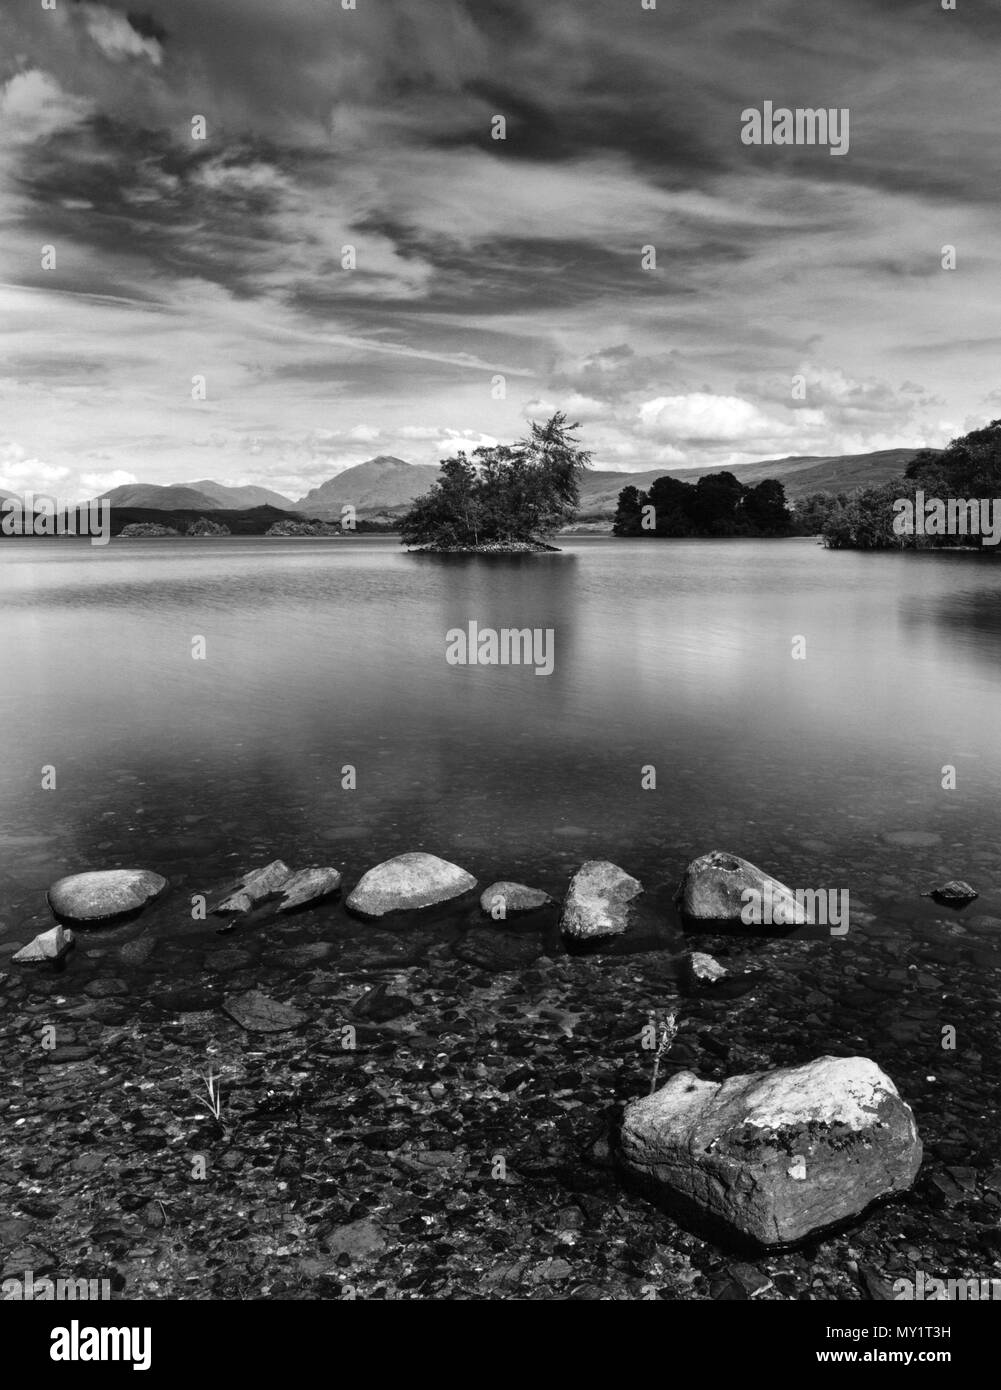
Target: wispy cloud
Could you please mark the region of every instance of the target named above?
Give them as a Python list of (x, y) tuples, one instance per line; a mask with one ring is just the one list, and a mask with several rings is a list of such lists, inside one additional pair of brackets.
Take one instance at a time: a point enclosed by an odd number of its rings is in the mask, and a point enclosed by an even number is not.
[[(846, 0), (833, 10), (774, 0), (748, 9), (661, 0), (655, 12), (593, 0), (434, 0), (342, 6), (297, 0), (146, 0), (143, 11), (112, 1), (12, 7), (0, 79), (2, 225), (0, 229), (0, 407), (18, 468), (64, 469), (69, 488), (117, 471), (160, 482), (198, 475), (296, 488), (376, 450), (430, 463), (450, 439), (512, 438), (532, 411), (561, 405), (583, 421), (598, 464), (638, 468), (940, 441), (944, 431), (988, 408), (1001, 273), (993, 213), (994, 148), (1001, 109), (994, 57), (1001, 26), (997, 6), (942, 11), (915, 0)], [(851, 108), (851, 151), (836, 161), (817, 148), (750, 148), (739, 141), (740, 111), (763, 101)], [(207, 399), (191, 398), (193, 375), (206, 376)], [(956, 247), (956, 270), (941, 268), (945, 245)]]

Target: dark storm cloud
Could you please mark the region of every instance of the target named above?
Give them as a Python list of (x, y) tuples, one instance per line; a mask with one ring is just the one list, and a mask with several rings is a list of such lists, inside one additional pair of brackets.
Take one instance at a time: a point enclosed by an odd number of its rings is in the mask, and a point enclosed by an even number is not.
[[(590, 413), (590, 428), (616, 463), (689, 461), (691, 440), (739, 454), (742, 420), (754, 451), (894, 442), (916, 403), (956, 401), (955, 414), (986, 390), (967, 361), (942, 362), (919, 398), (894, 384), (905, 356), (932, 353), (935, 340), (973, 345), (991, 336), (983, 319), (999, 285), (993, 228), (994, 147), (1001, 114), (995, 63), (1001, 5), (965, 5), (946, 13), (929, 0), (760, 0), (751, 6), (660, 0), (655, 12), (618, 0), (96, 0), (10, 7), (11, 41), (0, 58), (5, 144), (3, 282), (27, 288), (12, 312), (20, 332), (42, 322), (106, 371), (120, 373), (115, 338), (128, 325), (162, 356), (146, 375), (136, 353), (135, 408), (157, 413), (196, 352), (216, 364), (215, 430), (241, 434), (241, 410), (268, 408), (317, 428), (332, 407), (322, 389), (404, 425), (415, 412), (431, 438), (435, 424), (510, 433), (531, 390), (540, 402), (568, 396)], [(764, 103), (849, 109), (851, 149), (748, 147), (740, 141), (741, 111)], [(96, 448), (129, 452), (104, 395), (73, 393), (63, 363), (51, 373), (66, 393), (65, 430), (57, 412), (32, 448), (59, 454), (72, 436), (70, 406), (95, 420)], [(505, 405), (483, 402), (482, 376), (501, 369), (529, 384)], [(18, 435), (37, 429), (37, 401), (7, 406)], [(799, 370), (814, 395), (793, 405), (780, 384)], [(959, 247), (959, 269), (950, 282), (939, 265), (946, 242)], [(38, 246), (58, 245), (61, 269), (40, 269)], [(147, 436), (170, 438), (170, 406)], [(192, 139), (192, 117), (205, 116), (208, 139)], [(504, 141), (491, 138), (497, 115), (508, 123)], [(22, 349), (40, 361), (41, 337)]]

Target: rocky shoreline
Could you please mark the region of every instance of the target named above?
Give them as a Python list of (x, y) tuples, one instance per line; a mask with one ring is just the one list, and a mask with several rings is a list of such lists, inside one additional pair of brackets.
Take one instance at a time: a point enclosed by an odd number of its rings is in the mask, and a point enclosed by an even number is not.
[[(970, 919), (977, 955), (916, 940), (904, 966), (863, 912), (847, 976), (842, 944), (818, 937), (734, 932), (732, 921), (703, 920), (697, 943), (649, 917), (638, 881), (605, 860), (581, 865), (562, 898), (506, 880), (482, 889), (465, 870), (429, 855), (401, 855), (365, 872), (341, 907), (339, 870), (267, 864), (208, 894), (197, 974), (178, 977), (192, 957), (190, 901), (148, 870), (75, 877), (50, 888), (50, 906), (73, 943), (46, 964), (11, 967), (0, 982), (0, 1025), (13, 1064), (0, 1088), (0, 1111), (11, 1139), (0, 1174), (2, 1273), (49, 1269), (108, 1278), (121, 1297), (882, 1298), (916, 1275), (997, 1273), (1001, 1170), (983, 1131), (984, 1106), (996, 1096), (998, 1009), (983, 959), (998, 959), (995, 919)], [(724, 1218), (722, 1231), (663, 1200), (669, 1195), (697, 1202), (703, 1168), (677, 1173), (678, 1127), (695, 1093), (724, 1148), (712, 1160), (739, 1166), (793, 1223), (765, 1242), (738, 1210), (695, 1213)], [(783, 1123), (748, 1133), (747, 1095), (784, 1074)], [(953, 1065), (938, 1043), (944, 980), (949, 975), (948, 1017), (984, 1036)], [(875, 1188), (854, 1212), (843, 1202), (858, 1174), (876, 1175)], [(745, 1095), (739, 1124), (722, 1119), (720, 1086)], [(884, 1097), (852, 1120), (852, 1098), (863, 1081)], [(797, 1231), (807, 1193), (823, 1219)], [(878, 1002), (892, 995), (908, 1004), (888, 1022)], [(3, 941), (3, 959), (31, 943)], [(702, 877), (709, 900), (723, 879)], [(910, 1106), (926, 1147), (921, 1161)], [(722, 1186), (739, 1199), (742, 1178)]]
[(539, 541), (518, 541), (502, 542), (496, 541), (476, 545), (464, 544), (449, 545), (443, 544), (432, 544), (410, 547), (407, 553), (418, 554), (515, 554), (560, 553), (560, 547)]

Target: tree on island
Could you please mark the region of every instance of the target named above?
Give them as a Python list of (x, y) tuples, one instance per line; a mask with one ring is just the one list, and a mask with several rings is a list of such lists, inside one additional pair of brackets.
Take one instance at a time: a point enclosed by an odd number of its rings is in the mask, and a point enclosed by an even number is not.
[(479, 446), (468, 457), (464, 450), (441, 461), (441, 475), (429, 491), (416, 499), (400, 523), (402, 542), (407, 545), (424, 545), (443, 550), (514, 544), (537, 544), (574, 519), (579, 506), (579, 482), (592, 454), (580, 448), (573, 431), (580, 427), (558, 411), (544, 425), (532, 421), (529, 435), (513, 445)]
[(621, 490), (613, 525), (613, 533), (620, 536), (692, 537), (783, 536), (790, 534), (792, 523), (782, 482), (769, 478), (752, 487), (744, 486), (731, 471), (706, 474), (693, 485), (670, 475), (658, 477), (644, 494), (631, 484)]

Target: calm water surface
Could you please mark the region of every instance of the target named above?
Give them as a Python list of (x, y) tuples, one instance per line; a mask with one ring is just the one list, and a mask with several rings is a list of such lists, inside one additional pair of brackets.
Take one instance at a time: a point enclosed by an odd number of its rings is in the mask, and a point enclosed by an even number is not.
[[(1001, 663), (1001, 566), (978, 554), (879, 556), (828, 552), (811, 541), (644, 542), (581, 538), (550, 557), (414, 557), (389, 540), (295, 541), (236, 539), (125, 542), (19, 541), (0, 545), (4, 632), (0, 705), (6, 735), (0, 796), (0, 914), (9, 932), (20, 908), (59, 874), (120, 864), (145, 865), (205, 887), (265, 856), (341, 866), (348, 884), (382, 857), (420, 847), (454, 859), (482, 879), (523, 876), (557, 892), (581, 858), (610, 857), (666, 895), (689, 856), (719, 846), (748, 856), (795, 886), (850, 886), (854, 900), (895, 913), (927, 910), (915, 894), (943, 872), (979, 883), (982, 913), (998, 911), (1001, 747), (998, 716)], [(445, 660), (445, 632), (474, 620), (482, 627), (553, 628), (556, 669), (546, 678), (529, 667), (450, 666)], [(943, 765), (957, 767), (957, 790), (942, 790)], [(901, 843), (900, 831), (940, 837), (923, 845)], [(41, 790), (43, 765), (56, 768), (57, 790)], [(342, 789), (342, 767), (356, 768), (357, 790)], [(642, 790), (643, 766), (656, 767), (656, 790)], [(794, 637), (805, 638), (806, 660), (791, 658)], [(206, 660), (191, 657), (195, 637), (205, 638)]]

